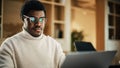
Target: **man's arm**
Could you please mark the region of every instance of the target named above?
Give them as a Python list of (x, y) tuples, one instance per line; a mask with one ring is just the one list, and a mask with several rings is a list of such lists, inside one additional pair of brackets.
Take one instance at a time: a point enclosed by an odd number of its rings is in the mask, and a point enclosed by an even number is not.
[(13, 56), (12, 58), (13, 55), (11, 47), (6, 43), (3, 42), (1, 46), (0, 47), (0, 68), (15, 68), (14, 65), (13, 60)]
[(65, 53), (63, 51), (63, 49), (62, 49), (60, 44), (58, 44), (56, 50), (56, 57), (57, 61), (58, 65), (57, 63), (58, 68), (60, 68), (65, 59)]

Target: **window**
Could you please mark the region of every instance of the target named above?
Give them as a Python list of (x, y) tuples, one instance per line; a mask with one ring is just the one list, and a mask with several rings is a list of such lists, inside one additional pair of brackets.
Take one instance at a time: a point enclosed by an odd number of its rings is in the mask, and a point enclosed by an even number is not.
[(109, 39), (110, 39), (113, 40), (111, 39), (120, 40), (120, 8), (119, 10), (120, 6), (120, 1), (119, 3), (117, 2), (108, 1), (109, 12), (108, 16), (108, 20), (109, 32), (108, 31), (109, 35)]

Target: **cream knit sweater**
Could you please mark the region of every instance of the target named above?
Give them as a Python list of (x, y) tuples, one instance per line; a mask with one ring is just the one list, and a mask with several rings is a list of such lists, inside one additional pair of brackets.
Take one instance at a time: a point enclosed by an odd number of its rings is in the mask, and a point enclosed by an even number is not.
[(2, 44), (0, 48), (0, 68), (59, 68), (63, 61), (64, 61), (65, 57), (64, 53), (63, 52), (60, 44), (52, 38), (48, 36), (46, 36), (43, 34), (39, 37), (34, 37), (32, 36), (24, 30), (23, 31), (5, 40)]

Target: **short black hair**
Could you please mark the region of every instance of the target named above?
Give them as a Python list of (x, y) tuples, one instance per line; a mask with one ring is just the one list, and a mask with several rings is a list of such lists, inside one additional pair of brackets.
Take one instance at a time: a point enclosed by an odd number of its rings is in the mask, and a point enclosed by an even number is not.
[(21, 15), (22, 19), (23, 21), (23, 15), (27, 15), (31, 10), (36, 10), (34, 11), (38, 10), (37, 11), (41, 10), (44, 11), (46, 17), (46, 10), (44, 6), (40, 1), (36, 0), (28, 0), (27, 2), (26, 0), (21, 9), (20, 17)]

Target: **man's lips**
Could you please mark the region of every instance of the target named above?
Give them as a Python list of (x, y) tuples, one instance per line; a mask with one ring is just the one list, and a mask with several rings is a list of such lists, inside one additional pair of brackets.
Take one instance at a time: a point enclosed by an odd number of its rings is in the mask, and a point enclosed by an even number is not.
[(39, 32), (43, 29), (39, 27), (40, 28), (36, 27), (38, 28), (34, 28), (34, 31)]

